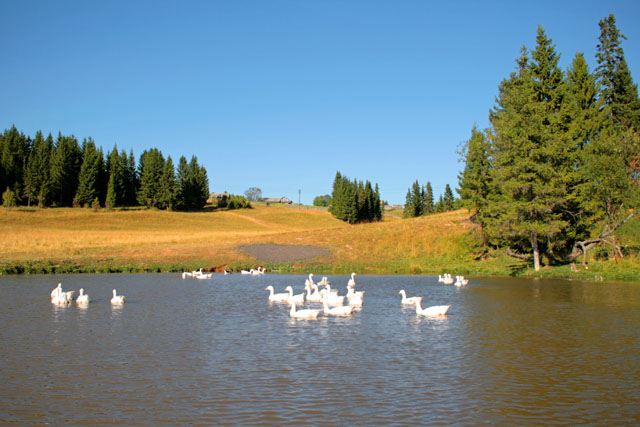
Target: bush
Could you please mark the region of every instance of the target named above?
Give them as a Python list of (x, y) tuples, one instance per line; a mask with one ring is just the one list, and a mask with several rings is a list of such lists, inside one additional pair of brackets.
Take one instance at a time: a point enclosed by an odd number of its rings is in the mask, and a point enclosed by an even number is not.
[(233, 209), (252, 208), (251, 204), (245, 197), (236, 195), (221, 195), (223, 196), (218, 196), (217, 205), (218, 208), (228, 208), (229, 210)]
[(2, 196), (3, 200), (3, 205), (5, 208), (9, 208), (17, 206), (17, 200), (15, 192), (13, 191), (9, 188), (7, 188), (5, 192), (4, 192)]

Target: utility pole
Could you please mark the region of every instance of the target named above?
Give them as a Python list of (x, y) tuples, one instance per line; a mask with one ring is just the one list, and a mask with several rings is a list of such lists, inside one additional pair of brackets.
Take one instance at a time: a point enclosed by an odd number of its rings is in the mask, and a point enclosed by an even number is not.
[(299, 189), (299, 210), (301, 207), (301, 189)]

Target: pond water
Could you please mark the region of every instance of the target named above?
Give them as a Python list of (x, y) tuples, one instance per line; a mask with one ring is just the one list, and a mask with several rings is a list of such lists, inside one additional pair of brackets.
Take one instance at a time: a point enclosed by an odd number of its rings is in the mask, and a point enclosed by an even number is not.
[[(472, 278), (468, 287), (458, 288), (438, 283), (437, 277), (356, 276), (357, 290), (365, 290), (364, 307), (349, 318), (321, 317), (315, 321), (290, 319), (286, 305), (268, 302), (265, 287), (270, 284), (280, 293), (288, 284), (301, 293), (306, 276), (282, 275), (216, 275), (210, 280), (183, 279), (175, 274), (150, 275), (89, 275), (0, 277), (0, 424), (67, 424), (128, 425), (171, 424), (309, 425), (542, 424), (640, 425), (640, 285), (520, 279)], [(83, 288), (93, 300), (88, 308), (52, 306), (49, 293), (60, 281), (65, 291)], [(418, 317), (414, 309), (401, 307), (399, 290), (404, 288), (409, 296), (423, 296), (423, 306), (452, 304), (445, 319)], [(348, 276), (328, 276), (332, 286), (344, 294)], [(125, 306), (111, 308), (111, 289), (126, 296)]]

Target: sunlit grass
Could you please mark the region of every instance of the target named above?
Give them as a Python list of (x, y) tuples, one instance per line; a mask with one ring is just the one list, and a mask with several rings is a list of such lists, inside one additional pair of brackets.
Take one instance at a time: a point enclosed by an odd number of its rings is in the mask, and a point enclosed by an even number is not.
[[(260, 243), (319, 246), (328, 249), (332, 256), (297, 262), (268, 265), (272, 270), (344, 274), (354, 271), (365, 274), (436, 274), (447, 272), (469, 275), (508, 274), (522, 274), (530, 267), (521, 262), (498, 254), (484, 261), (474, 261), (474, 225), (470, 222), (466, 209), (411, 219), (400, 219), (398, 211), (385, 215), (384, 222), (349, 225), (332, 217), (325, 209), (257, 204), (254, 209), (228, 211), (174, 212), (141, 209), (114, 211), (64, 208), (52, 209), (0, 209), (0, 270), (19, 272), (80, 271), (174, 271), (186, 268), (226, 266), (237, 268), (254, 265), (261, 262), (238, 250), (236, 246)], [(594, 270), (577, 274), (572, 277), (593, 278), (595, 273), (632, 280), (638, 273), (627, 273), (636, 258), (630, 257), (617, 264), (593, 262)], [(557, 274), (565, 278), (567, 268), (542, 271), (540, 276)]]

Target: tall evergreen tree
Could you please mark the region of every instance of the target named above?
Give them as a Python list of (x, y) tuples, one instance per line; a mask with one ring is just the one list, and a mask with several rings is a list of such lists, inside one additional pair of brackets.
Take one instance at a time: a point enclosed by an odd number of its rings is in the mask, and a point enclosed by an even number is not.
[(626, 38), (617, 28), (614, 15), (611, 14), (599, 22), (601, 32), (596, 54), (598, 65), (596, 69), (596, 74), (601, 85), (601, 96), (608, 109), (608, 116), (613, 119), (614, 123), (640, 130), (640, 107), (637, 86), (633, 81), (626, 61), (621, 43)]
[(27, 162), (29, 151), (29, 142), (25, 135), (18, 131), (13, 125), (10, 129), (5, 131), (2, 146), (2, 150), (0, 153), (0, 163), (2, 170), (0, 185), (0, 192), (4, 192), (6, 188), (11, 188), (19, 199), (22, 192), (24, 183), (23, 176), (23, 170)]
[(158, 149), (154, 148), (143, 152), (140, 159), (140, 188), (138, 192), (138, 199), (141, 204), (148, 207), (159, 207), (159, 201), (161, 198), (161, 180), (163, 176), (165, 161), (163, 155)]
[(425, 214), (430, 214), (434, 212), (434, 200), (432, 187), (430, 182), (428, 180), (427, 182), (424, 189), (424, 194)]
[(45, 143), (45, 141), (41, 131), (37, 131), (32, 147), (29, 153), (28, 159), (24, 171), (24, 194), (27, 199), (27, 205), (30, 206), (33, 201), (37, 200), (44, 182), (45, 177), (43, 173), (45, 166), (48, 170), (49, 163), (43, 164), (40, 154)]
[(96, 147), (95, 142), (91, 138), (83, 141), (83, 160), (80, 171), (78, 181), (78, 188), (73, 201), (74, 206), (90, 206), (99, 195), (99, 190), (100, 180), (103, 173), (102, 169), (104, 161), (102, 151)]
[(494, 179), (501, 183), (502, 190), (501, 197), (497, 200), (498, 218), (493, 224), (497, 226), (500, 234), (507, 236), (512, 247), (519, 250), (527, 240), (532, 254), (535, 271), (541, 267), (541, 255), (546, 249), (543, 244), (554, 240), (566, 224), (561, 215), (561, 210), (566, 204), (565, 181), (567, 170), (572, 166), (568, 160), (571, 149), (565, 122), (567, 112), (566, 89), (562, 73), (558, 67), (559, 57), (543, 29), (539, 27), (536, 39), (537, 45), (531, 56), (531, 61), (527, 61), (525, 49), (518, 62), (520, 71), (501, 84), (499, 103), (491, 113), (490, 119), (493, 127), (494, 155), (495, 162)]
[(174, 209), (175, 207), (177, 191), (177, 185), (174, 166), (171, 157), (169, 156), (164, 164), (162, 180), (161, 181), (161, 186), (159, 202), (159, 207), (166, 209)]
[(455, 198), (452, 191), (451, 187), (447, 184), (446, 184), (443, 198), (444, 210), (446, 211), (450, 211), (454, 209)]
[(409, 189), (407, 193), (404, 210), (404, 216), (409, 218), (414, 217), (418, 217), (424, 215), (425, 211), (425, 195), (422, 189), (417, 180), (416, 180)]
[(459, 153), (462, 159), (465, 163), (465, 167), (458, 177), (458, 191), (463, 206), (473, 212), (472, 219), (483, 229), (486, 223), (487, 207), (489, 200), (491, 181), (491, 162), (490, 157), (491, 147), (487, 136), (474, 125), (471, 132), (471, 137), (468, 141), (464, 143)]
[(78, 179), (82, 162), (82, 151), (75, 136), (66, 137), (60, 133), (56, 142), (55, 152), (52, 158), (51, 165), (51, 173), (52, 199), (56, 206), (71, 206), (78, 187)]
[(125, 173), (125, 167), (122, 163), (122, 159), (118, 151), (117, 146), (115, 146), (110, 154), (108, 159), (109, 177), (106, 196), (105, 205), (109, 209), (117, 207), (124, 206), (126, 190), (125, 187), (126, 182)]

